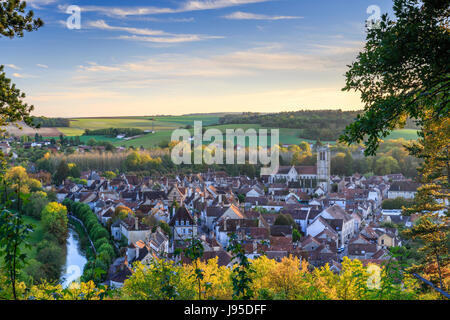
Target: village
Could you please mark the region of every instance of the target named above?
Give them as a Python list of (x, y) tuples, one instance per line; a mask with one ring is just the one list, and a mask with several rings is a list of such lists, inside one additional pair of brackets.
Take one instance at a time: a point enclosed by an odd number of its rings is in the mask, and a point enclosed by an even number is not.
[[(164, 258), (182, 262), (191, 262), (184, 255), (182, 249), (188, 246), (192, 239), (200, 239), (204, 248), (203, 260), (217, 258), (219, 266), (232, 266), (234, 262), (227, 249), (231, 235), (235, 234), (242, 245), (248, 258), (254, 259), (261, 255), (279, 261), (284, 257), (292, 255), (308, 261), (311, 266), (318, 267), (328, 264), (333, 271), (340, 272), (342, 257), (361, 260), (365, 266), (369, 263), (382, 264), (389, 256), (388, 247), (402, 245), (396, 225), (410, 228), (416, 217), (403, 216), (400, 210), (383, 210), (381, 206), (384, 199), (414, 198), (418, 185), (399, 174), (365, 177), (358, 174), (346, 177), (330, 176), (330, 151), (324, 146), (317, 154), (317, 166), (282, 166), (275, 175), (251, 179), (246, 176), (231, 177), (222, 171), (200, 173), (170, 178), (140, 177), (124, 174), (112, 179), (105, 178), (95, 171), (83, 172), (80, 177), (88, 182), (84, 185), (66, 180), (57, 191), (58, 202), (66, 199), (87, 204), (104, 226), (108, 228), (116, 244), (125, 242), (122, 256), (115, 260), (108, 271), (107, 284), (113, 287), (121, 287), (126, 279), (132, 274), (132, 266), (137, 261), (145, 263), (154, 258)], [(169, 229), (153, 226), (148, 223), (149, 219), (168, 225)], [(130, 212), (117, 218), (117, 211), (125, 208)]]

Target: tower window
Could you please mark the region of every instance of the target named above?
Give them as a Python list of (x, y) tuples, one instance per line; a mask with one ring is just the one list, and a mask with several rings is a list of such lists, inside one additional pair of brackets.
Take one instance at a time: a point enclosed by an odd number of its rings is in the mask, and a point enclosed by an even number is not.
[(325, 152), (321, 152), (320, 155), (320, 160), (323, 161), (325, 160)]

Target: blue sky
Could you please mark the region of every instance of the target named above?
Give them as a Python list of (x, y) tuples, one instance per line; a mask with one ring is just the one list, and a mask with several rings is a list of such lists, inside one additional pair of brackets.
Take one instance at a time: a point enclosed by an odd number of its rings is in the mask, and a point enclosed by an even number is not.
[[(372, 5), (378, 6), (382, 12), (390, 12), (393, 2), (385, 0), (207, 0), (98, 1), (33, 0), (26, 2), (46, 24), (37, 32), (28, 33), (21, 39), (0, 39), (0, 62), (21, 90), (27, 93), (27, 101), (35, 105), (35, 114), (49, 116), (109, 116), (175, 114), (233, 111), (273, 112), (325, 108), (357, 109), (362, 107), (357, 94), (341, 92), (347, 64), (351, 63), (362, 48), (365, 37), (364, 24), (369, 15), (366, 9)], [(74, 4), (81, 8), (81, 30), (67, 29), (66, 20), (70, 17), (65, 8)]]

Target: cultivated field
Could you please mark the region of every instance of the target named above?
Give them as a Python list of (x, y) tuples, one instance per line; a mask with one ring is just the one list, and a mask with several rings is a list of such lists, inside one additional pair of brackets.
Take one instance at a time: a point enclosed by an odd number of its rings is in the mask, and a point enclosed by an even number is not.
[(218, 123), (220, 116), (218, 115), (186, 115), (184, 116), (168, 116), (154, 117), (150, 116), (144, 117), (122, 117), (118, 118), (114, 117), (96, 118), (74, 118), (70, 120), (71, 124), (70, 128), (59, 128), (64, 134), (70, 136), (83, 134), (85, 129), (90, 129), (92, 130), (106, 128), (136, 128), (144, 130), (150, 130), (154, 129), (155, 131), (168, 130), (184, 127), (187, 125), (193, 125), (195, 120), (201, 120), (204, 125), (210, 125)]
[[(226, 129), (234, 129), (241, 128), (245, 130), (252, 128), (256, 130), (262, 129), (260, 125), (252, 124), (235, 124), (219, 125), (218, 122), (222, 114), (202, 114), (200, 115), (166, 116), (119, 117), (83, 118), (76, 118), (70, 119), (71, 127), (49, 128), (42, 128), (37, 130), (24, 125), (22, 130), (12, 126), (8, 126), (7, 131), (19, 136), (24, 135), (34, 136), (36, 132), (45, 137), (57, 137), (62, 133), (69, 137), (80, 136), (81, 141), (85, 142), (92, 138), (98, 141), (108, 141), (117, 146), (130, 146), (147, 148), (157, 146), (162, 143), (168, 143), (171, 139), (171, 135), (174, 129), (180, 128), (184, 128), (188, 125), (194, 126), (194, 121), (202, 121), (204, 129), (215, 128), (220, 130), (225, 134)], [(144, 130), (154, 130), (156, 133), (148, 133), (142, 136), (129, 140), (118, 139), (113, 137), (99, 136), (83, 136), (85, 129), (95, 130), (104, 128), (136, 128)], [(280, 128), (280, 144), (298, 144), (302, 141), (315, 142), (311, 140), (301, 138), (302, 129), (298, 129)], [(417, 134), (416, 130), (410, 129), (395, 130), (389, 137), (384, 140), (404, 138), (406, 140), (413, 140), (417, 139)], [(330, 141), (329, 144), (334, 144), (334, 141)], [(191, 134), (194, 132), (190, 129)]]
[(21, 122), (17, 124), (22, 128), (19, 128), (13, 125), (9, 125), (0, 129), (5, 130), (9, 133), (16, 136), (33, 136), (37, 133), (38, 133), (43, 136), (58, 136), (62, 133), (61, 132), (58, 128), (45, 128), (35, 129), (28, 126), (25, 123)]

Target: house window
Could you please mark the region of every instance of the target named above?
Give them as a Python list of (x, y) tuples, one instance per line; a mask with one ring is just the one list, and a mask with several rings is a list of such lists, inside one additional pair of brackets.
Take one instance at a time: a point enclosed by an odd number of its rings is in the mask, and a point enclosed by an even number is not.
[(184, 221), (182, 219), (181, 221), (181, 225), (183, 226), (184, 225)]
[(384, 239), (382, 239), (381, 242), (381, 244), (385, 245), (384, 244)]

